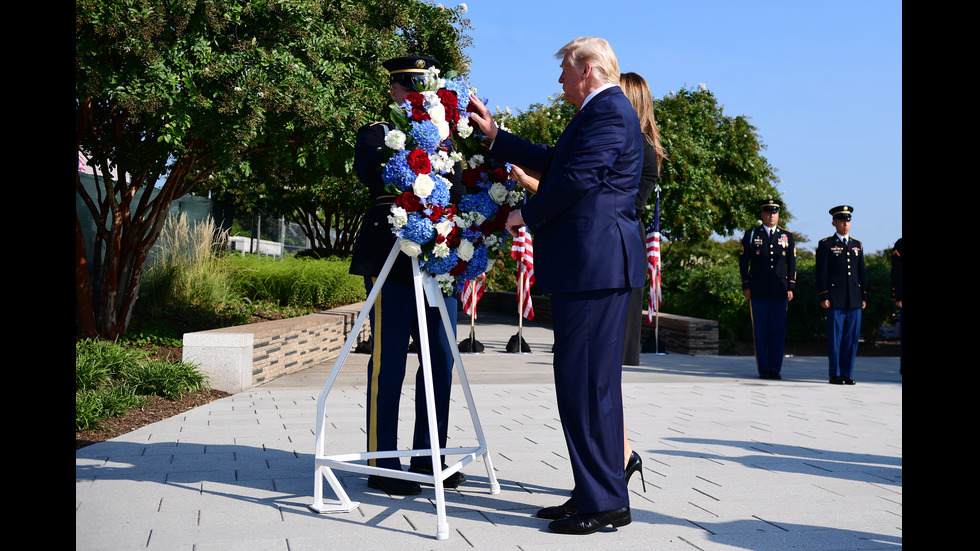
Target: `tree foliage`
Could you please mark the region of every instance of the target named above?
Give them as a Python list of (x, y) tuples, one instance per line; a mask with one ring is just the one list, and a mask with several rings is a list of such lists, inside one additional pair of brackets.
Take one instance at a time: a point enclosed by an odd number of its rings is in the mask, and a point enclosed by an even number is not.
[[(374, 118), (385, 102), (386, 80), (379, 63), (394, 54), (427, 53), (461, 69), (467, 62), (461, 51), (467, 43), (461, 13), (419, 0), (266, 0), (76, 0), (76, 148), (96, 173), (97, 191), (89, 195), (76, 177), (76, 191), (96, 222), (95, 249), (87, 252), (80, 222), (76, 214), (76, 316), (78, 333), (116, 338), (124, 332), (135, 304), (147, 254), (160, 232), (172, 201), (194, 190), (233, 182), (250, 189), (256, 202), (265, 199), (311, 201), (327, 196), (337, 181), (349, 182), (355, 129)], [(326, 181), (330, 183), (324, 191), (308, 190)], [(295, 187), (304, 193), (282, 193)]]

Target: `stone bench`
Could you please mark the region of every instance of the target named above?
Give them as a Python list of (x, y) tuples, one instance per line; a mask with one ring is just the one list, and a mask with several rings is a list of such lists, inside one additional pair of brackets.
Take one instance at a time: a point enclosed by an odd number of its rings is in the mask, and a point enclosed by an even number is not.
[[(364, 303), (362, 302), (299, 317), (183, 334), (183, 360), (197, 364), (212, 378), (212, 388), (234, 393), (313, 366), (339, 356)], [(370, 337), (370, 325), (364, 322), (356, 343), (366, 342)]]

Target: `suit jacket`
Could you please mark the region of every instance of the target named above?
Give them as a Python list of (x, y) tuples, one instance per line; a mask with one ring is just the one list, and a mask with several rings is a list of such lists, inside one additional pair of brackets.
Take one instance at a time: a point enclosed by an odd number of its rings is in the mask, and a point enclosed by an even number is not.
[(752, 298), (766, 300), (786, 300), (788, 291), (795, 290), (796, 282), (796, 265), (795, 242), (791, 232), (777, 226), (770, 235), (763, 225), (747, 231), (743, 237), (740, 248), (739, 266), (743, 289), (750, 289)]
[[(358, 131), (355, 148), (354, 169), (361, 183), (368, 188), (372, 199), (375, 203), (364, 215), (352, 256), (349, 272), (356, 275), (378, 276), (396, 240), (390, 224), (387, 219), (395, 196), (385, 190), (382, 174), (382, 167), (387, 158), (384, 139), (389, 123), (376, 122), (362, 127)], [(389, 276), (392, 280), (407, 281), (411, 280), (411, 260), (407, 255), (399, 254)], [(450, 190), (451, 201), (455, 204), (459, 203), (462, 190), (461, 180), (462, 168), (461, 163), (456, 163), (452, 174), (445, 176), (453, 184)]]
[(829, 299), (831, 308), (861, 308), (862, 302), (867, 300), (867, 292), (865, 282), (865, 266), (863, 246), (859, 240), (849, 237), (846, 245), (835, 234), (820, 241), (816, 250), (815, 273), (818, 300)]
[(643, 241), (637, 230), (639, 224), (634, 205), (643, 164), (643, 138), (635, 111), (619, 87), (611, 87), (599, 93), (584, 106), (568, 125), (553, 147), (534, 144), (501, 130), (492, 145), (491, 154), (502, 160), (542, 172), (537, 193), (522, 206), (522, 215), (534, 238), (536, 281), (542, 291), (550, 293), (567, 293), (643, 286), (645, 274), (645, 253)]

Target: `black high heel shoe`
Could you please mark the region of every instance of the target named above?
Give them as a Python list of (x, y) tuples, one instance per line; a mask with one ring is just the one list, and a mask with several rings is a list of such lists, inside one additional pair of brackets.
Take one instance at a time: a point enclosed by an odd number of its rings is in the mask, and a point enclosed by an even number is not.
[(641, 479), (643, 490), (646, 493), (645, 481), (642, 469), (642, 459), (634, 450), (631, 455), (624, 471), (624, 475), (628, 486), (631, 477), (635, 472), (639, 472)]

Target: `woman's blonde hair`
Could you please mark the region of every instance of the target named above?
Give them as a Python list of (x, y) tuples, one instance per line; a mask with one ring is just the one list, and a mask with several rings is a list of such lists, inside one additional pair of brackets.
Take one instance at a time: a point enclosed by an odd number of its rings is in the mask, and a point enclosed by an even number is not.
[(581, 67), (582, 63), (587, 62), (598, 72), (602, 81), (618, 85), (620, 72), (617, 59), (610, 45), (605, 39), (594, 37), (581, 37), (573, 40), (561, 48), (554, 56), (558, 59), (563, 59), (566, 53), (570, 51), (570, 60), (574, 67)]
[(659, 129), (656, 123), (651, 91), (645, 79), (636, 73), (631, 72), (620, 75), (620, 86), (634, 108), (639, 118), (642, 132), (647, 139), (653, 146), (656, 152), (658, 167), (659, 168), (664, 157), (665, 153), (661, 143)]

